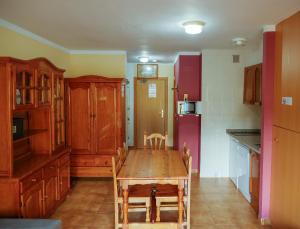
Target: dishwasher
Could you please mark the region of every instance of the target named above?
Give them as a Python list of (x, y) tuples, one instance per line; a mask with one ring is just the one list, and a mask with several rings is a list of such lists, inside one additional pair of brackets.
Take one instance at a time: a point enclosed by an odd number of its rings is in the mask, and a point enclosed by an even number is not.
[(237, 176), (237, 187), (248, 201), (249, 202), (251, 202), (251, 198), (249, 186), (250, 178), (250, 153), (249, 148), (246, 147), (242, 145), (240, 145), (239, 148), (237, 155), (237, 163), (238, 167)]

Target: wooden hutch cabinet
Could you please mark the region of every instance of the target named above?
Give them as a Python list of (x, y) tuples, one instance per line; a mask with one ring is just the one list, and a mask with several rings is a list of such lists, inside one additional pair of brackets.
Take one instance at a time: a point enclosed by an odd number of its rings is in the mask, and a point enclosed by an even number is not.
[(0, 121), (0, 217), (44, 218), (51, 215), (59, 204), (64, 200), (70, 188), (70, 164), (69, 149), (65, 146), (64, 133), (64, 121), (63, 74), (64, 70), (59, 69), (47, 60), (43, 58), (39, 58), (27, 61), (6, 57), (0, 57), (0, 110), (1, 110)]
[(122, 146), (124, 139), (124, 93), (123, 79), (117, 78), (108, 78), (97, 76), (81, 76), (83, 77), (65, 79), (66, 90), (66, 94), (67, 130), (67, 143), (71, 148), (71, 176), (84, 177), (106, 177), (112, 175), (111, 164), (111, 157), (116, 154), (117, 148)]

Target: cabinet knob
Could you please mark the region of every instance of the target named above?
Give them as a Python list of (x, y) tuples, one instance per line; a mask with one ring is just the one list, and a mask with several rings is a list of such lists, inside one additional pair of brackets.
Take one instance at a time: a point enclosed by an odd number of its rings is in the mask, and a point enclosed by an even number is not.
[(38, 180), (36, 178), (32, 178), (31, 180), (32, 182), (36, 182)]
[(279, 142), (279, 139), (278, 138), (274, 138), (274, 142)]

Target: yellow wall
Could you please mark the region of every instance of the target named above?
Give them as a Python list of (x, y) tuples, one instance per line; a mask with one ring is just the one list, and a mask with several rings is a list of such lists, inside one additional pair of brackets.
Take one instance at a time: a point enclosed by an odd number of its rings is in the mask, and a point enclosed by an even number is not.
[(66, 69), (69, 65), (69, 61), (70, 55), (67, 53), (57, 48), (52, 47), (44, 44), (29, 37), (8, 29), (0, 26), (0, 56), (9, 56), (22, 59), (30, 59), (38, 57), (44, 57), (48, 59), (60, 68)]
[(126, 69), (126, 54), (70, 54), (69, 52), (56, 48), (33, 39), (30, 37), (1, 26), (0, 27), (0, 56), (9, 56), (22, 59), (30, 59), (38, 57), (44, 57), (48, 59), (60, 68), (66, 69), (65, 77), (92, 74), (100, 75), (110, 77), (124, 77)]
[(110, 54), (106, 55), (92, 54), (72, 54), (70, 57), (70, 66), (68, 70), (65, 75), (68, 76), (78, 76), (88, 74), (96, 74), (104, 76), (113, 77), (124, 77), (125, 73), (126, 63), (126, 54), (120, 55)]

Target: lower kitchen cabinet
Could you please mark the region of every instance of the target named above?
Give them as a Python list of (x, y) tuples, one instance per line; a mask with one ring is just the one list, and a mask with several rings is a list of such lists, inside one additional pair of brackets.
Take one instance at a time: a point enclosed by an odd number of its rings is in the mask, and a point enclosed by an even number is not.
[(253, 208), (258, 215), (259, 212), (259, 202), (260, 184), (260, 155), (255, 152), (251, 150), (250, 163), (250, 190), (251, 200), (251, 204)]
[(25, 218), (42, 218), (44, 214), (43, 213), (43, 182), (39, 182), (38, 184), (35, 184), (29, 189), (21, 195), (21, 206), (22, 216)]

